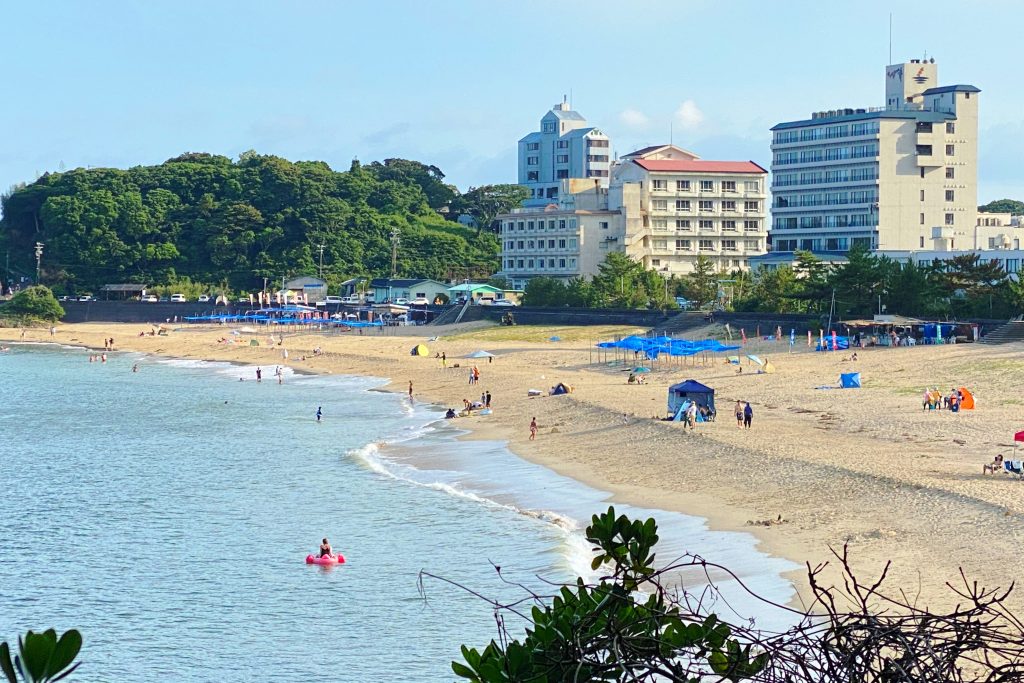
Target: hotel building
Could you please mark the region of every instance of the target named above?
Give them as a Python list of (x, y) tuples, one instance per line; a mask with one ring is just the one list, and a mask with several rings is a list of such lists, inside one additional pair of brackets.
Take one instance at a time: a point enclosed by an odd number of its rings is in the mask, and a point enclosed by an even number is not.
[(530, 194), (523, 206), (529, 207), (544, 206), (558, 202), (563, 180), (574, 179), (593, 179), (600, 187), (607, 188), (609, 183), (611, 155), (609, 138), (597, 128), (588, 126), (586, 119), (563, 102), (555, 105), (541, 120), (540, 129), (525, 136), (518, 142), (518, 183), (528, 189)]
[(857, 243), (874, 250), (909, 250), (929, 248), (957, 248), (956, 235), (971, 231), (976, 224), (977, 188), (978, 88), (971, 85), (938, 86), (935, 60), (915, 60), (886, 67), (886, 103), (884, 107), (819, 111), (804, 120), (781, 123), (773, 127), (771, 250), (782, 252), (798, 250), (844, 252)]

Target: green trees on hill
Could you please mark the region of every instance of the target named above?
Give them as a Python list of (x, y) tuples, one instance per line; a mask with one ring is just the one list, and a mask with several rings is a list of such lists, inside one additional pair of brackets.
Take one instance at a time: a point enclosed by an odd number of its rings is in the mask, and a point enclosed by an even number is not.
[(335, 172), (325, 162), (291, 162), (278, 157), (245, 152), (235, 161), (219, 155), (187, 153), (159, 165), (127, 169), (82, 169), (48, 175), (3, 197), (3, 218), (0, 222), (0, 248), (9, 249), (12, 267), (28, 273), (34, 270), (32, 247), (37, 240), (46, 244), (42, 280), (64, 290), (85, 291), (110, 282), (168, 283), (180, 278), (242, 290), (262, 289), (264, 277), (276, 283), (283, 276), (318, 273), (319, 265), (322, 244), (324, 278), (333, 283), (355, 275), (384, 275), (390, 273), (391, 231), (400, 231), (398, 270), (400, 275), (439, 278), (488, 275), (497, 268), (497, 240), (493, 235), (466, 229), (441, 217), (436, 210), (453, 202), (459, 196), (438, 168), (407, 160), (390, 159), (364, 166), (355, 161), (347, 172)]
[(994, 213), (1010, 213), (1014, 215), (1024, 215), (1024, 202), (1010, 199), (1000, 199), (978, 207), (979, 211)]
[(0, 307), (0, 317), (10, 317), (29, 322), (37, 321), (44, 322), (55, 322), (61, 319), (65, 312), (50, 290), (44, 286), (33, 286), (20, 291), (12, 297), (10, 301)]

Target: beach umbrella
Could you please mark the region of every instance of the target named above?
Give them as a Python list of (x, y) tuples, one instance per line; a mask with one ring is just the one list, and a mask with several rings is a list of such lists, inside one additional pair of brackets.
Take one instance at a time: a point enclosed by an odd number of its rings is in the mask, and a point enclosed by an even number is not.
[(465, 357), (470, 358), (487, 358), (494, 357), (494, 354), (488, 352), (483, 350), (479, 350), (472, 353)]
[(648, 373), (652, 371), (649, 368), (640, 366), (635, 368), (634, 368), (633, 372), (638, 373)]

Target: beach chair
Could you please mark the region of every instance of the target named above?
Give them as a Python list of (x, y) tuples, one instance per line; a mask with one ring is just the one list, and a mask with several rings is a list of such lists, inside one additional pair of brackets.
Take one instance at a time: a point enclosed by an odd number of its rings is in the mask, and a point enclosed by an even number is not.
[(1020, 479), (1024, 479), (1024, 461), (1018, 460), (1004, 460), (1004, 470), (1007, 474), (1016, 476)]

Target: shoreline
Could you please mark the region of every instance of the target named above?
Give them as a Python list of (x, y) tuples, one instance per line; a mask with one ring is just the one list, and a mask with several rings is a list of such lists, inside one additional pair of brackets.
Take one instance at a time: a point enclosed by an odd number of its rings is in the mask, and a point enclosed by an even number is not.
[[(1006, 442), (1005, 426), (1014, 422), (1016, 388), (1006, 370), (1019, 368), (1013, 350), (973, 345), (865, 352), (856, 369), (865, 373), (864, 389), (854, 393), (812, 391), (826, 372), (830, 379), (852, 366), (840, 364), (839, 354), (774, 353), (778, 375), (737, 374), (712, 364), (654, 371), (647, 386), (626, 386), (620, 372), (588, 363), (589, 346), (500, 339), (500, 332), (469, 333), (425, 344), (447, 351), (450, 363), (470, 364), (463, 356), (484, 347), (498, 354), (493, 365), (483, 364), (479, 388), (466, 386), (465, 375), (430, 358), (408, 356), (407, 348), (428, 336), (350, 336), (300, 332), (284, 338), (292, 358), (267, 360), (278, 348), (214, 344), (227, 328), (203, 329), (180, 328), (166, 337), (133, 337), (142, 325), (88, 323), (61, 326), (53, 343), (84, 346), (103, 335), (122, 339), (116, 349), (202, 360), (286, 365), (294, 371), (389, 378), (375, 390), (403, 394), (411, 378), (417, 395), (438, 406), (456, 405), (482, 387), (494, 393), (496, 406), (492, 417), (458, 418), (459, 439), (500, 441), (518, 457), (611, 495), (609, 502), (676, 512), (705, 520), (710, 530), (742, 532), (756, 538), (759, 551), (794, 562), (799, 568), (785, 574), (797, 590), (792, 605), (806, 598), (806, 566), (833, 559), (827, 549), (848, 543), (861, 579), (873, 577), (892, 559), (891, 588), (920, 589), (923, 600), (944, 603), (952, 599), (943, 582), (957, 579), (956, 569), (963, 564), (968, 577), (989, 585), (1007, 585), (1005, 566), (1024, 558), (1024, 507), (1007, 479), (980, 476), (980, 464)], [(648, 419), (652, 409), (662, 413), (665, 383), (682, 379), (682, 374), (717, 387), (720, 419), (689, 434), (677, 426)], [(916, 386), (972, 385), (982, 410), (957, 415), (921, 413)], [(730, 401), (746, 396), (755, 406), (755, 428), (747, 433), (731, 426)], [(571, 395), (526, 399), (525, 387), (545, 388), (559, 381), (578, 386)], [(537, 442), (528, 442), (526, 426), (535, 413), (541, 426)], [(298, 360), (319, 344), (326, 356)], [(995, 522), (1003, 526), (995, 537), (983, 529)], [(774, 520), (780, 514), (783, 522), (764, 526), (749, 523)], [(590, 340), (608, 332), (591, 329), (585, 335)], [(0, 332), (16, 342), (17, 328)]]

